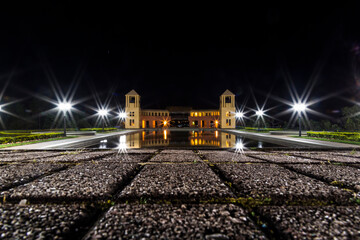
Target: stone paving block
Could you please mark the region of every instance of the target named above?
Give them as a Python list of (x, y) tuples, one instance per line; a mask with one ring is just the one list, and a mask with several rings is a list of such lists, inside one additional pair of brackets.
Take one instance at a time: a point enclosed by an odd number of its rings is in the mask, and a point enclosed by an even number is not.
[(110, 162), (123, 162), (136, 163), (140, 163), (145, 161), (149, 159), (152, 155), (150, 154), (131, 154), (123, 153), (119, 153), (117, 154), (116, 154), (99, 159), (97, 161), (101, 163)]
[(68, 239), (74, 235), (69, 235), (72, 231), (76, 232), (80, 223), (85, 222), (90, 214), (88, 210), (78, 205), (28, 205), (24, 206), (5, 204), (7, 205), (0, 205), (0, 238), (3, 239)]
[(192, 162), (190, 163), (197, 162), (202, 162), (201, 158), (196, 154), (193, 151), (192, 154), (178, 154), (166, 153), (168, 154), (160, 153), (148, 161), (151, 162), (160, 162), (158, 163), (165, 162), (176, 162), (174, 163), (180, 162), (178, 163), (185, 162)]
[(330, 153), (326, 153), (308, 152), (301, 152), (293, 155), (300, 156), (306, 158), (314, 159), (318, 159), (326, 161), (336, 162), (347, 163), (360, 163), (360, 158), (357, 158), (348, 156), (344, 156), (336, 155)]
[(264, 199), (265, 198), (271, 198), (272, 203), (281, 204), (288, 202), (307, 201), (325, 201), (348, 202), (352, 196), (352, 194), (348, 192), (320, 181), (286, 169), (275, 164), (219, 164), (218, 167), (221, 171), (234, 185), (239, 192), (240, 197), (248, 197)]
[(265, 206), (260, 208), (260, 213), (268, 218), (277, 229), (280, 232), (288, 239), (360, 239), (360, 206), (325, 206), (321, 207), (305, 206)]
[(61, 152), (43, 152), (23, 151), (19, 151), (21, 152), (15, 151), (17, 152), (11, 152), (5, 153), (0, 155), (0, 163), (8, 163), (21, 162), (38, 161), (44, 158), (57, 156), (61, 154)]
[(119, 150), (116, 152), (123, 153), (131, 153), (148, 154), (152, 154), (158, 151), (158, 149), (154, 148), (144, 148), (142, 149), (131, 149)]
[(213, 163), (224, 162), (240, 162), (247, 163), (245, 162), (257, 163), (261, 163), (261, 162), (265, 163), (265, 161), (250, 157), (245, 154), (225, 151), (201, 151), (201, 153), (208, 161)]
[(38, 163), (26, 163), (24, 164), (8, 164), (4, 166), (0, 167), (0, 190), (9, 187), (28, 181), (32, 179), (40, 176), (47, 173), (58, 170), (62, 169), (67, 165), (61, 164)]
[(112, 151), (108, 151), (88, 152), (80, 152), (72, 151), (70, 152), (63, 152), (59, 155), (54, 157), (50, 157), (42, 158), (35, 161), (38, 162), (50, 162), (75, 163), (96, 159), (109, 156), (109, 155), (113, 155), (117, 152)]
[(286, 154), (270, 153), (262, 153), (264, 154), (259, 154), (255, 155), (251, 154), (250, 156), (254, 156), (271, 162), (276, 163), (322, 163), (325, 161), (298, 157), (291, 155)]
[(94, 239), (267, 239), (256, 226), (251, 219), (248, 218), (246, 212), (237, 206), (231, 204), (227, 205), (219, 205), (215, 204), (211, 205), (185, 205), (162, 205), (154, 204), (155, 205), (144, 204), (140, 205), (124, 204), (113, 206), (86, 237), (87, 240)]
[(118, 185), (122, 183), (134, 170), (137, 166), (137, 164), (129, 163), (105, 163), (103, 164), (90, 162), (77, 165), (77, 166), (36, 180), (1, 193), (1, 196), (5, 195), (10, 199), (31, 199), (40, 201), (50, 199), (54, 200), (71, 199), (79, 200), (103, 199), (110, 198), (116, 189)]
[(120, 194), (120, 200), (135, 200), (140, 201), (145, 199), (154, 201), (163, 200), (167, 200), (171, 201), (182, 200), (186, 202), (195, 202), (200, 200), (221, 199), (228, 197), (234, 197), (233, 195), (227, 187), (206, 164), (154, 164), (152, 165), (146, 165), (143, 169), (133, 180)]
[(194, 154), (194, 151), (190, 150), (173, 149), (172, 149), (164, 149), (166, 150), (162, 150), (161, 153), (166, 154), (190, 154), (190, 155)]
[(326, 164), (310, 164), (312, 165), (304, 164), (290, 164), (285, 166), (287, 166), (298, 171), (317, 176), (326, 181), (334, 184), (340, 186), (350, 186), (360, 191), (360, 170), (352, 167)]

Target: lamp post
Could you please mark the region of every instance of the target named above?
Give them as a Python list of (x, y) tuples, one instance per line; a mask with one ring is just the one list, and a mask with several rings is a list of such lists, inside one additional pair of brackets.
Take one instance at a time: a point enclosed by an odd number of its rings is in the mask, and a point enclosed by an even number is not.
[(72, 104), (68, 102), (65, 101), (63, 102), (58, 103), (58, 106), (59, 110), (63, 112), (63, 122), (64, 132), (64, 136), (68, 135), (66, 133), (66, 112), (71, 110), (72, 106)]
[(118, 117), (119, 117), (121, 121), (125, 121), (125, 120), (127, 116), (126, 112), (119, 112)]
[[(258, 110), (255, 112), (257, 116), (257, 122), (259, 119), (260, 117), (261, 119), (264, 114), (264, 113), (261, 109), (259, 110)], [(258, 132), (260, 129), (260, 122), (258, 122)]]
[(108, 110), (106, 109), (100, 109), (99, 108), (98, 113), (102, 118), (102, 125), (103, 131), (104, 133), (105, 118), (108, 114)]
[(293, 105), (293, 110), (297, 112), (298, 113), (298, 117), (299, 131), (299, 137), (301, 137), (301, 113), (306, 111), (306, 105), (303, 103), (297, 103)]
[(235, 115), (236, 119), (241, 120), (244, 118), (244, 113), (242, 112), (236, 112)]

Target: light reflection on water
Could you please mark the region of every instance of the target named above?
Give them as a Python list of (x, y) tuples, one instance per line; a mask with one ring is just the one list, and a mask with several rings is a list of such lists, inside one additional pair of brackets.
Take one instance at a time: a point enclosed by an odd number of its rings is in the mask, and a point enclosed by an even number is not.
[(252, 147), (261, 148), (274, 145), (258, 141), (243, 138), (234, 134), (217, 131), (172, 131), (169, 129), (158, 131), (143, 131), (115, 137), (110, 137), (104, 140), (102, 140), (97, 144), (89, 147), (92, 148), (114, 148), (125, 153), (127, 149), (147, 148), (166, 147), (179, 147), (214, 148), (231, 148), (238, 152), (242, 152), (246, 149)]

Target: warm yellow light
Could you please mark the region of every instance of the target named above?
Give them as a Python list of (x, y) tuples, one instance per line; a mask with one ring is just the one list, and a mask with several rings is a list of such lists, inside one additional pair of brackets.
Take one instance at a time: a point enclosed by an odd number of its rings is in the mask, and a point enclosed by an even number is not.
[(218, 138), (218, 131), (215, 131), (215, 137)]
[(195, 145), (198, 145), (198, 139), (195, 139)]
[(164, 130), (164, 140), (167, 140), (167, 130)]
[(215, 122), (215, 127), (218, 128), (218, 123), (219, 123), (217, 119)]
[(145, 141), (145, 131), (142, 131), (142, 141)]
[(195, 111), (195, 117), (199, 116), (198, 115), (197, 111), (196, 113)]
[(168, 125), (167, 124), (167, 121), (166, 120), (163, 122), (164, 126)]

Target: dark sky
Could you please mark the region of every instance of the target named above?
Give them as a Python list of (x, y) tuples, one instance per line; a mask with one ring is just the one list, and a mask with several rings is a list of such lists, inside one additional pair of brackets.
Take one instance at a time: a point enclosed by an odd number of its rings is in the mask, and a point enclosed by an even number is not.
[[(99, 0), (96, 5), (82, 4), (74, 5), (74, 1), (60, 1), (56, 3), (48, 1), (41, 4), (2, 9), (1, 20), (0, 57), (0, 83), (4, 81), (11, 71), (16, 71), (6, 92), (14, 97), (20, 97), (24, 95), (21, 89), (51, 96), (49, 80), (44, 73), (44, 69), (51, 69), (65, 92), (73, 79), (81, 79), (75, 98), (90, 96), (94, 90), (102, 94), (102, 100), (109, 94), (123, 101), (123, 95), (134, 88), (142, 97), (142, 105), (146, 108), (157, 108), (173, 105), (185, 105), (200, 108), (218, 108), (218, 96), (227, 88), (236, 94), (239, 105), (249, 95), (252, 88), (257, 99), (262, 103), (269, 90), (274, 95), (290, 100), (290, 96), (286, 87), (283, 72), (288, 72), (300, 93), (309, 81), (315, 81), (314, 73), (319, 74), (311, 98), (317, 98), (344, 89), (348, 90), (341, 95), (356, 99), (358, 54), (360, 53), (359, 6), (346, 3), (339, 4), (334, 8), (312, 8), (295, 4), (291, 7), (228, 6), (220, 9), (215, 6), (211, 11), (204, 8), (159, 6), (155, 12), (149, 8), (140, 9), (106, 4)], [(350, 103), (334, 98), (315, 105), (316, 110), (328, 113)], [(269, 101), (268, 107), (278, 105), (276, 101)], [(79, 78), (75, 77), (78, 71), (82, 72)], [(249, 101), (249, 106), (254, 107), (253, 101)]]

